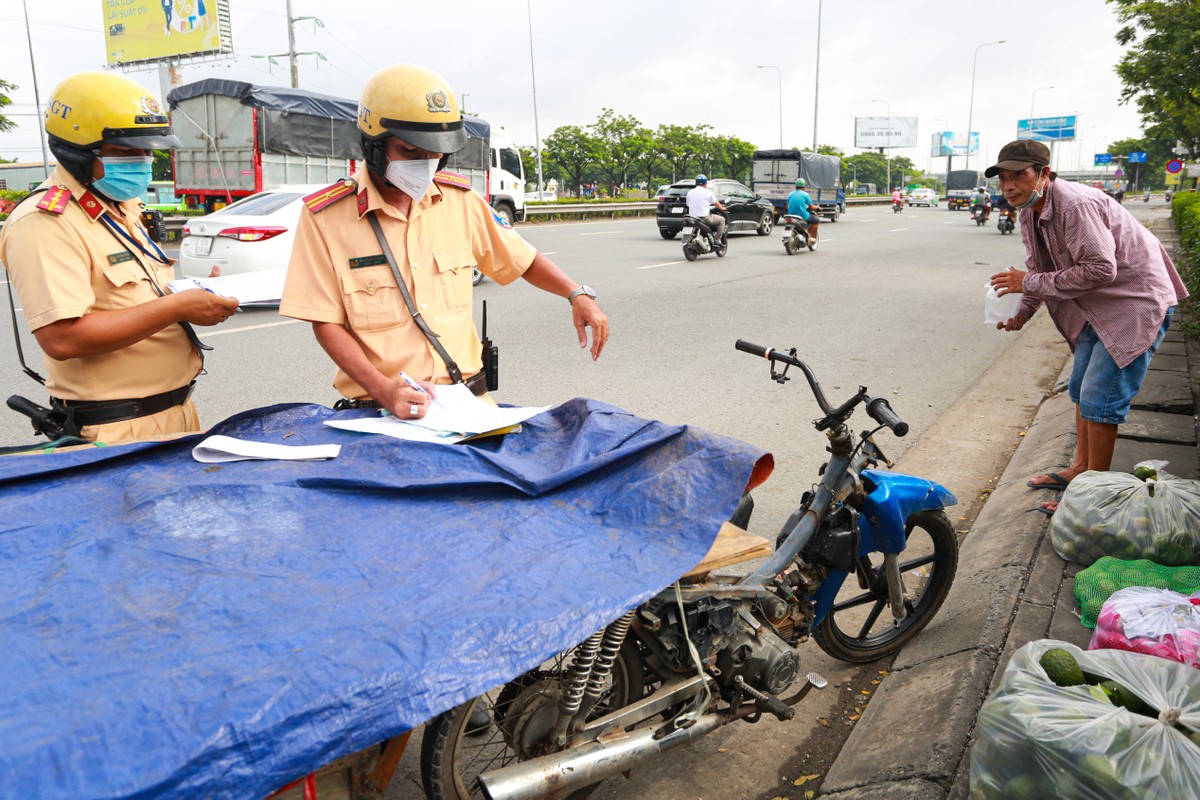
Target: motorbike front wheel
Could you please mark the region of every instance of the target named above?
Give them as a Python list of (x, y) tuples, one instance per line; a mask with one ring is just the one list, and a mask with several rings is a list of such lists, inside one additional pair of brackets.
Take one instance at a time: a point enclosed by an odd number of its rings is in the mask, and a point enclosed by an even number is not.
[[(859, 559), (857, 574), (847, 578), (842, 591), (812, 635), (821, 649), (833, 657), (850, 663), (867, 663), (893, 654), (914, 637), (932, 620), (947, 596), (955, 574), (958, 558), (958, 537), (945, 513), (939, 510), (927, 510), (911, 515), (906, 522), (906, 548), (899, 556), (899, 566), (906, 599), (907, 617), (897, 625), (890, 609), (887, 580), (882, 554), (875, 552)], [(860, 590), (860, 579), (866, 583), (867, 589)]]
[[(466, 800), (484, 797), (476, 781), (482, 773), (553, 751), (548, 739), (557, 718), (564, 678), (569, 674), (575, 647), (513, 681), (442, 714), (425, 725), (420, 761), (423, 786), (428, 800)], [(587, 718), (594, 719), (640, 699), (644, 690), (644, 666), (632, 632), (622, 646), (600, 699)], [(571, 793), (566, 800), (582, 800), (590, 795), (599, 783)]]

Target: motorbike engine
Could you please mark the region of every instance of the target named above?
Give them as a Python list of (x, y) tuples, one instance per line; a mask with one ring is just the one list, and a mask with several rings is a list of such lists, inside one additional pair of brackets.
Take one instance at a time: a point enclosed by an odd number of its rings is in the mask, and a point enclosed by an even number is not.
[[(732, 687), (738, 674), (750, 685), (773, 694), (779, 694), (794, 682), (800, 671), (799, 653), (776, 632), (772, 625), (760, 623), (750, 600), (703, 596), (684, 603), (686, 628), (702, 664), (725, 687)], [(685, 636), (678, 606), (673, 597), (663, 595), (648, 602), (638, 612), (639, 637), (651, 652), (651, 664), (661, 670), (678, 673), (695, 671)]]

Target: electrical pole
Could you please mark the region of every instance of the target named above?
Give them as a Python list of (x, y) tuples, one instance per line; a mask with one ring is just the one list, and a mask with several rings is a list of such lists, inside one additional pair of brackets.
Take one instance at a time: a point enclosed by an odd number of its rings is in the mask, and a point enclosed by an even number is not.
[(326, 57), (318, 51), (296, 52), (294, 27), (296, 23), (305, 21), (312, 20), (316, 27), (324, 27), (323, 23), (319, 18), (311, 16), (293, 17), (292, 0), (286, 0), (287, 25), (288, 29), (288, 52), (266, 55), (254, 55), (253, 58), (266, 58), (271, 65), (277, 63), (274, 59), (286, 56), (289, 60), (291, 88), (299, 88), (298, 56), (314, 55), (321, 61), (327, 61)]
[(37, 80), (36, 69), (33, 54), (28, 14), (25, 0), (22, 0), (22, 4), (25, 20), (35, 99), (35, 115), (38, 119), (40, 144), (43, 156), (43, 171), (47, 181), (50, 176), (49, 164), (45, 132)]

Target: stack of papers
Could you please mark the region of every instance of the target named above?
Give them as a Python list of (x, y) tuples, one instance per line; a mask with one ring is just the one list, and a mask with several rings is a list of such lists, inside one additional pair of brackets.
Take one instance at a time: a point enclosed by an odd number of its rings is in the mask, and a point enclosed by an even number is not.
[(287, 269), (283, 268), (217, 277), (187, 278), (171, 281), (168, 286), (172, 293), (198, 288), (209, 290), (221, 296), (238, 298), (240, 306), (278, 306), (281, 300)]
[(382, 416), (348, 420), (328, 420), (323, 424), (344, 430), (385, 435), (407, 440), (452, 444), (483, 435), (503, 432), (544, 411), (550, 407), (526, 407), (500, 408), (477, 398), (464, 384), (438, 386), (436, 400), (428, 406), (428, 413), (422, 419), (402, 420), (389, 416)]

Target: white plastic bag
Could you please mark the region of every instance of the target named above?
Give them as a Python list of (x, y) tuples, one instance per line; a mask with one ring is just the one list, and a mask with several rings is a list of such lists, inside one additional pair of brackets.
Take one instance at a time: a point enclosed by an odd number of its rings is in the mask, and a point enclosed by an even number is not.
[[(1200, 564), (1200, 481), (1181, 479), (1159, 471), (1156, 478), (1145, 481), (1128, 473), (1088, 471), (1076, 477), (1067, 487), (1052, 518), (1051, 541), (1056, 552), (1066, 560), (1087, 566), (1105, 555), (1125, 560), (1148, 559), (1163, 566), (1186, 566)], [(1166, 461), (1141, 462), (1138, 466), (1161, 471)]]
[[(971, 753), (970, 793), (977, 800), (1000, 798), (1076, 798), (1080, 800), (1110, 800), (1114, 798), (1200, 798), (1200, 746), (1175, 727), (1177, 722), (1194, 735), (1200, 728), (1200, 672), (1182, 664), (1150, 656), (1116, 650), (1083, 651), (1069, 643), (1039, 639), (1016, 651), (1005, 671), (1000, 686), (982, 706), (977, 723), (977, 741)], [(1097, 698), (1088, 686), (1060, 687), (1051, 682), (1039, 663), (1043, 653), (1058, 647), (1073, 654), (1083, 671), (1117, 681), (1159, 712), (1157, 718), (1135, 713)]]
[(1113, 593), (1102, 606), (1089, 649), (1116, 649), (1147, 654), (1180, 662), (1200, 669), (1200, 590), (1189, 596), (1165, 589), (1146, 587), (1128, 587)]
[(1011, 292), (999, 297), (994, 287), (990, 283), (985, 285), (987, 292), (984, 300), (985, 324), (993, 324), (1006, 322), (1018, 313), (1023, 295), (1018, 292)]

